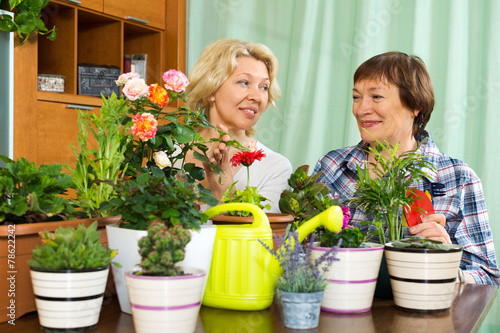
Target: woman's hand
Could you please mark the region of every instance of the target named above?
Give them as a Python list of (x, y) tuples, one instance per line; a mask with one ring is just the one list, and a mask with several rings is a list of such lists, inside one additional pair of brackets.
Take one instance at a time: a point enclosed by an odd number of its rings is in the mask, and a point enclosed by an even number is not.
[[(206, 178), (209, 188), (217, 199), (220, 201), (223, 194), (232, 183), (233, 179), (229, 161), (229, 150), (225, 143), (230, 140), (230, 136), (226, 134), (220, 137), (223, 142), (214, 145), (211, 150), (208, 151), (209, 161), (216, 164), (221, 168), (223, 173), (220, 175), (221, 179), (219, 184), (219, 177), (216, 173), (212, 171), (209, 164), (203, 162), (203, 166), (205, 170)], [(224, 125), (218, 124), (216, 127), (227, 133), (228, 129)]]
[(416, 225), (410, 228), (410, 234), (421, 237), (428, 238), (440, 241), (446, 244), (451, 244), (451, 240), (447, 232), (444, 228), (446, 221), (446, 217), (442, 214), (430, 214), (422, 218), (422, 223)]

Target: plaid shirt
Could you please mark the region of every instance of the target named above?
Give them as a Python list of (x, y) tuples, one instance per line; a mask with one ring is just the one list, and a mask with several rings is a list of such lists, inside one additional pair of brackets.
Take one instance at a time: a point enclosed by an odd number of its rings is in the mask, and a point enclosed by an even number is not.
[[(470, 167), (462, 161), (451, 158), (441, 153), (426, 131), (418, 140), (420, 142), (427, 137), (420, 150), (431, 162), (436, 168), (437, 174), (412, 185), (421, 190), (429, 189), (431, 182), (439, 182), (445, 185), (446, 196), (433, 197), (435, 214), (445, 214), (447, 222), (445, 228), (449, 235), (452, 243), (460, 245), (464, 248), (460, 268), (470, 273), (478, 284), (487, 284), (500, 285), (500, 278), (488, 215), (480, 179)], [(333, 197), (343, 204), (354, 195), (358, 178), (356, 165), (360, 165), (366, 158), (367, 144), (362, 141), (356, 146), (348, 147), (331, 151), (320, 158), (314, 169), (314, 173), (323, 171), (318, 181), (325, 183)], [(366, 232), (367, 226), (360, 226), (359, 222), (373, 219), (358, 208), (350, 207), (352, 216), (351, 223)], [(404, 229), (405, 236), (409, 236), (408, 228)]]

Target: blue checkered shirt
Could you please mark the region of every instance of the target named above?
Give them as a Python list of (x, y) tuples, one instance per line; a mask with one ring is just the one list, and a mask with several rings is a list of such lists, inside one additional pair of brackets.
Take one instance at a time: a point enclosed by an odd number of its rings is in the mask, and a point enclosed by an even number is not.
[[(460, 244), (464, 249), (460, 266), (461, 269), (470, 273), (478, 284), (491, 284), (500, 286), (500, 278), (489, 220), (481, 182), (477, 175), (468, 165), (461, 161), (447, 156), (441, 153), (426, 131), (418, 140), (420, 142), (427, 137), (420, 149), (423, 155), (429, 159), (437, 170), (437, 174), (412, 185), (416, 188), (423, 190), (429, 189), (430, 182), (439, 182), (445, 185), (446, 196), (433, 197), (435, 214), (445, 214), (447, 223), (445, 227), (453, 244)], [(354, 196), (358, 177), (356, 165), (361, 165), (366, 158), (367, 144), (362, 141), (357, 145), (331, 151), (320, 158), (314, 169), (314, 173), (323, 172), (318, 181), (325, 183), (333, 197), (343, 204), (347, 204), (347, 200)], [(350, 207), (352, 216), (351, 223), (365, 231), (368, 226), (360, 226), (358, 222), (372, 220), (372, 216), (366, 214), (360, 209)], [(408, 228), (405, 228), (405, 236), (409, 236)]]

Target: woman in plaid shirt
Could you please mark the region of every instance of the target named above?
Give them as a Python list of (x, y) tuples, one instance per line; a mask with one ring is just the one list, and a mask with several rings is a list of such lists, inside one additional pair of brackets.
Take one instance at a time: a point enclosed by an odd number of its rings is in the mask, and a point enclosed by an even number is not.
[[(489, 220), (480, 179), (468, 165), (461, 161), (441, 153), (425, 129), (434, 107), (434, 95), (432, 83), (424, 63), (420, 58), (399, 52), (391, 52), (375, 56), (362, 64), (354, 73), (353, 104), (352, 112), (357, 121), (362, 140), (358, 145), (331, 151), (320, 158), (313, 173), (322, 172), (319, 181), (325, 183), (334, 198), (345, 204), (349, 198), (353, 197), (358, 176), (356, 166), (373, 157), (365, 152), (368, 146), (377, 143), (363, 128), (367, 130), (380, 141), (387, 140), (390, 145), (400, 144), (400, 152), (414, 150), (426, 138), (420, 149), (436, 168), (437, 173), (413, 185), (416, 189), (429, 190), (431, 182), (444, 184), (445, 195), (433, 198), (435, 213), (423, 218), (423, 222), (411, 228), (405, 228), (405, 236), (415, 235), (461, 245), (464, 249), (460, 266), (465, 282), (472, 283), (500, 285), (500, 278)], [(364, 212), (351, 206), (352, 223), (357, 224), (362, 221), (371, 220), (371, 216), (366, 216)]]

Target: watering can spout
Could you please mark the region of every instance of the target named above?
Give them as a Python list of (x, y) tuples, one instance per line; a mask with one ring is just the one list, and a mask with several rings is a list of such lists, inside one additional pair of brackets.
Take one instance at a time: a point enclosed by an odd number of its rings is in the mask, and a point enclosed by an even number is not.
[[(300, 242), (301, 242), (318, 227), (323, 226), (332, 232), (338, 232), (341, 230), (343, 223), (343, 213), (341, 207), (337, 206), (333, 206), (319, 214), (303, 223), (296, 231), (298, 234), (298, 238)], [(272, 260), (268, 266), (268, 270), (272, 276), (278, 276), (282, 274), (282, 269), (279, 264), (278, 260)], [(294, 239), (288, 238), (284, 243), (281, 248), (282, 250), (290, 240)], [(276, 252), (280, 253), (280, 250)]]

